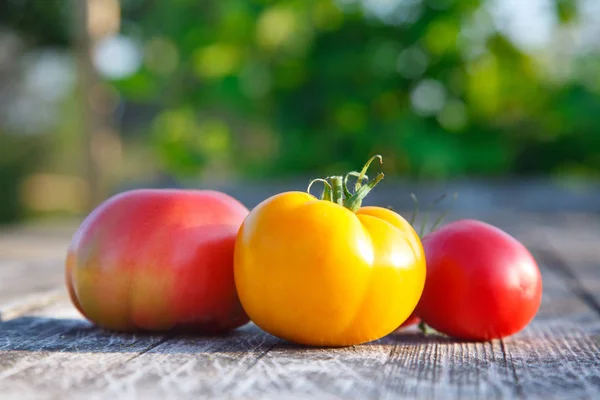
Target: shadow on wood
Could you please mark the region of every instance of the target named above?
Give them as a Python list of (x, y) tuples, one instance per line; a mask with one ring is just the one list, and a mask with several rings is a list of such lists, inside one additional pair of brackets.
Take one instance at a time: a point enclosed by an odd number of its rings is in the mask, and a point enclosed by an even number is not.
[[(336, 349), (300, 346), (282, 340), (267, 334), (251, 323), (234, 331), (216, 336), (209, 336), (139, 333), (119, 333), (97, 327), (85, 320), (77, 319), (63, 319), (27, 316), (0, 322), (0, 351), (59, 352), (98, 353), (142, 353), (150, 351), (163, 354), (191, 354), (214, 353), (262, 352), (264, 348), (306, 352)], [(367, 346), (392, 346), (400, 344), (404, 346), (415, 346), (457, 343), (454, 339), (437, 335), (423, 335), (414, 331), (394, 333), (382, 339), (367, 344)], [(338, 350), (350, 351), (353, 347), (346, 347)]]
[(108, 330), (98, 327), (85, 320), (79, 319), (63, 319), (27, 316), (0, 322), (0, 331), (2, 335), (0, 342), (0, 351), (61, 352), (94, 353), (141, 353), (149, 351), (164, 343), (177, 343), (176, 347), (163, 345), (155, 352), (168, 354), (184, 353), (188, 354), (201, 353), (210, 353), (222, 351), (246, 351), (256, 346), (256, 341), (265, 341), (265, 336), (275, 341), (280, 341), (264, 333), (257, 328), (251, 329), (241, 329), (217, 336), (199, 336), (144, 333), (121, 333)]

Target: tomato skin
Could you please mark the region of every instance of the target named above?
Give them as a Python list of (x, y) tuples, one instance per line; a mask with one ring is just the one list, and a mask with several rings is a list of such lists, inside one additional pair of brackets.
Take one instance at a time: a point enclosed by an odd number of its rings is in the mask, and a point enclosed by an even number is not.
[(216, 333), (226, 331), (245, 324), (248, 320), (239, 302), (233, 278), (233, 252), (237, 231), (248, 211), (241, 203), (226, 194), (214, 191), (142, 189), (122, 193), (107, 200), (94, 210), (83, 222), (74, 236), (68, 250), (66, 265), (66, 283), (72, 302), (86, 318), (100, 326), (117, 331), (158, 331), (183, 330), (201, 333)]
[(367, 342), (385, 336), (397, 328), (414, 310), (424, 285), (425, 273), (425, 259), (420, 239), (409, 223), (393, 211), (377, 207), (363, 207), (355, 213), (333, 202), (320, 200), (304, 192), (287, 192), (269, 198), (252, 210), (240, 229), (236, 242), (234, 268), (236, 285), (242, 305), (254, 323), (267, 332), (289, 341), (305, 345), (322, 346), (345, 346)]
[(469, 340), (482, 341), (509, 336), (523, 329), (534, 317), (540, 306), (542, 294), (542, 278), (536, 262), (528, 250), (512, 236), (493, 226), (476, 220), (461, 220), (449, 224), (423, 238), (423, 243), (427, 261), (427, 275), (425, 288), (416, 310), (417, 315), (428, 325), (440, 332), (459, 338)]
[(413, 312), (398, 328), (399, 330), (415, 325), (417, 325), (422, 320), (414, 313)]

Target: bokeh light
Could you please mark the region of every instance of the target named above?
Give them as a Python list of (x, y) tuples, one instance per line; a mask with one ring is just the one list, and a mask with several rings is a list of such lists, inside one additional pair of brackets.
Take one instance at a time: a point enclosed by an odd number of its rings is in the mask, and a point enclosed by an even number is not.
[[(596, 179), (600, 171), (600, 136), (596, 133), (600, 109), (600, 3), (595, 0), (299, 0), (223, 0), (160, 2), (101, 0), (82, 0), (73, 7), (61, 2), (32, 2), (27, 14), (16, 2), (9, 2), (0, 18), (0, 184), (4, 188), (0, 219), (9, 220), (30, 215), (79, 212), (97, 196), (135, 185), (197, 185), (211, 179), (219, 182), (313, 176), (358, 166), (372, 153), (383, 153), (386, 161), (383, 167), (389, 179), (435, 180), (524, 177)], [(70, 208), (58, 194), (44, 208), (43, 193), (50, 190), (79, 196)]]

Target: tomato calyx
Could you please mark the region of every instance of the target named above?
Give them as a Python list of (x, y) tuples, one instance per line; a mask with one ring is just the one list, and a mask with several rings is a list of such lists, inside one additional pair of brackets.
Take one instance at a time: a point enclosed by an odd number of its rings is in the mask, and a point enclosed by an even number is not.
[[(419, 231), (419, 237), (423, 238), (425, 235), (430, 234), (437, 230), (451, 210), (452, 206), (451, 206), (444, 210), (434, 222), (427, 232), (427, 228), (428, 219), (433, 208), (443, 201), (447, 197), (447, 193), (444, 193), (436, 199), (432, 201), (426, 209)], [(419, 213), (419, 201), (414, 193), (411, 193), (411, 197), (413, 201), (414, 205), (413, 211), (409, 223), (416, 229), (415, 223), (417, 216)], [(452, 204), (455, 203), (459, 193), (454, 192)]]
[(418, 324), (418, 329), (423, 335), (427, 335), (432, 332), (432, 328), (428, 326), (425, 322), (421, 320)]
[[(325, 178), (317, 178), (310, 181), (307, 190), (308, 193), (315, 182), (320, 182), (324, 184), (324, 189), (320, 199), (326, 201), (330, 201), (346, 208), (355, 213), (360, 209), (363, 200), (374, 187), (384, 178), (384, 174), (380, 172), (373, 180), (370, 181), (366, 173), (370, 165), (377, 158), (382, 165), (383, 160), (381, 155), (375, 155), (369, 159), (360, 172), (353, 171), (348, 173), (344, 176), (332, 176)], [(356, 177), (356, 181), (354, 187), (354, 193), (348, 189), (348, 181), (350, 177)]]

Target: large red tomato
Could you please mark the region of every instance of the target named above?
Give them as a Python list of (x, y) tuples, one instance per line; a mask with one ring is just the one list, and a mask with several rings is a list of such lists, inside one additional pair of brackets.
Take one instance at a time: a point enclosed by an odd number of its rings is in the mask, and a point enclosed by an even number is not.
[(542, 293), (542, 281), (540, 272), (534, 259), (528, 250), (514, 238), (500, 229), (485, 223), (473, 220), (461, 220), (449, 224), (423, 238), (423, 244), (426, 256), (427, 274), (425, 288), (415, 312), (427, 325), (438, 331), (459, 338), (471, 340), (487, 340), (504, 337), (520, 331), (533, 319), (540, 305)]
[(239, 302), (233, 278), (233, 253), (236, 234), (248, 211), (241, 203), (226, 194), (212, 191), (156, 190), (147, 189), (125, 192), (104, 202), (86, 218), (72, 239), (66, 262), (66, 283), (73, 303), (88, 320), (107, 328), (122, 331), (142, 330), (159, 331), (179, 329), (205, 333), (217, 333), (238, 327), (246, 323), (248, 319)]

